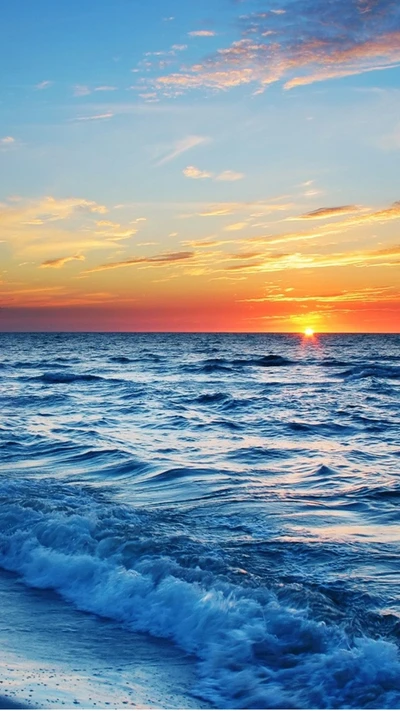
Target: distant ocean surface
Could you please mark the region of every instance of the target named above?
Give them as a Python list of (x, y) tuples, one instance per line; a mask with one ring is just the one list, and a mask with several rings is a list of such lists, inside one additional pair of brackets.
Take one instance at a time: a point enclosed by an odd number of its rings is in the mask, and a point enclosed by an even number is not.
[(137, 705), (171, 708), (400, 708), (400, 335), (321, 335), (309, 340), (296, 335), (162, 334), (0, 334), (0, 453), (0, 649), (0, 692), (49, 708), (74, 703), (87, 707)]

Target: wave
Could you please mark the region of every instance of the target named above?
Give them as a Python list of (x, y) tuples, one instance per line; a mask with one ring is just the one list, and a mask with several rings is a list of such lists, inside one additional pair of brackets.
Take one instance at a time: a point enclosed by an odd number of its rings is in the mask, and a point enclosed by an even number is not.
[(339, 374), (349, 380), (357, 380), (371, 377), (374, 378), (400, 379), (400, 366), (381, 365), (373, 364), (371, 365), (365, 365), (355, 366)]
[(133, 362), (133, 359), (126, 356), (112, 356), (108, 359), (112, 362), (115, 362), (121, 364), (127, 364)]
[(307, 433), (314, 436), (320, 435), (351, 434), (357, 431), (356, 427), (343, 424), (331, 421), (309, 423), (294, 421), (287, 424), (288, 429), (294, 432)]
[(88, 373), (54, 372), (46, 372), (32, 379), (33, 380), (39, 380), (45, 383), (53, 384), (62, 383), (87, 382), (91, 382), (95, 381), (104, 380), (103, 377)]
[(349, 362), (333, 358), (325, 358), (323, 359), (315, 362), (317, 364), (323, 367), (345, 367), (349, 365)]
[(251, 447), (245, 447), (237, 449), (232, 452), (227, 454), (227, 458), (231, 460), (242, 462), (245, 464), (262, 463), (267, 460), (272, 459), (285, 459), (290, 458), (293, 454), (298, 452), (300, 450), (287, 450), (284, 448), (270, 447), (255, 446)]
[(66, 359), (62, 360), (62, 359), (55, 358), (48, 361), (39, 360), (41, 361), (23, 361), (19, 362), (17, 361), (13, 362), (12, 367), (15, 369), (32, 370), (36, 370), (46, 368), (50, 369), (55, 368), (67, 368), (71, 367), (72, 363), (77, 363), (76, 359), (71, 359), (71, 363)]
[(220, 392), (214, 393), (204, 393), (193, 400), (200, 404), (215, 404), (225, 403), (231, 400), (230, 395)]
[(212, 359), (207, 359), (201, 364), (200, 368), (201, 372), (205, 373), (224, 372), (231, 370), (231, 363), (229, 360), (222, 358), (210, 358)]
[(97, 375), (90, 373), (61, 372), (57, 371), (54, 372), (50, 371), (37, 376), (33, 376), (25, 378), (20, 378), (21, 380), (34, 381), (40, 381), (47, 384), (65, 384), (97, 382), (101, 381), (105, 383), (121, 383), (125, 385), (126, 381), (117, 378)]
[(202, 372), (207, 373), (230, 371), (234, 369), (248, 367), (261, 367), (266, 368), (296, 365), (296, 361), (291, 360), (282, 356), (273, 354), (249, 358), (228, 358), (218, 357), (206, 359), (196, 366), (192, 365), (186, 365), (182, 368), (191, 372), (199, 370)]
[[(82, 488), (63, 486), (54, 481), (11, 480), (3, 479), (0, 486), (0, 564), (6, 569), (19, 573), (28, 586), (55, 590), (79, 609), (114, 619), (130, 629), (170, 639), (199, 660), (199, 680), (196, 692), (219, 707), (244, 708), (392, 708), (400, 705), (400, 660), (395, 643), (348, 634), (339, 624), (319, 622), (301, 605), (288, 604), (268, 587), (235, 584), (214, 572), (208, 562), (211, 556), (218, 562), (215, 570), (224, 569), (223, 557), (215, 547), (206, 547), (194, 538), (180, 535), (167, 519), (161, 522), (159, 512), (152, 513), (109, 503), (102, 492), (92, 493)], [(180, 561), (176, 549), (186, 552)], [(208, 559), (203, 571), (201, 564), (204, 557)]]
[(255, 359), (248, 362), (249, 365), (253, 365), (261, 367), (276, 367), (296, 365), (296, 362), (282, 356), (278, 355), (271, 354), (271, 355), (264, 356)]

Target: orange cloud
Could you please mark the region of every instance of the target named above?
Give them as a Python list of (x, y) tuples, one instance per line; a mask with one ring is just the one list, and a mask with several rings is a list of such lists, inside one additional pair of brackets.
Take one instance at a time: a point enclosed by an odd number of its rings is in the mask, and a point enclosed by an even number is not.
[(0, 226), (11, 226), (19, 224), (32, 225), (41, 225), (50, 222), (65, 220), (75, 214), (81, 212), (96, 213), (103, 214), (109, 212), (105, 206), (92, 201), (79, 198), (73, 198), (57, 199), (51, 196), (47, 196), (34, 201), (19, 201), (6, 204), (0, 205)]
[(248, 298), (238, 300), (244, 302), (261, 303), (268, 302), (286, 302), (305, 303), (309, 302), (328, 303), (355, 302), (386, 301), (391, 302), (396, 299), (400, 299), (400, 292), (390, 287), (383, 287), (371, 288), (367, 287), (356, 291), (344, 291), (326, 294), (304, 295), (295, 296), (282, 293), (271, 293), (259, 298)]
[(121, 268), (143, 264), (155, 265), (172, 264), (183, 260), (187, 260), (194, 257), (194, 252), (184, 251), (180, 251), (181, 252), (165, 253), (149, 257), (134, 257), (130, 259), (119, 262), (102, 264), (86, 271), (85, 273), (90, 273), (113, 269)]
[(71, 261), (84, 261), (85, 257), (82, 255), (75, 255), (71, 256), (68, 256), (54, 259), (43, 262), (40, 266), (42, 268), (61, 268), (67, 263)]
[(345, 206), (331, 207), (323, 207), (310, 212), (304, 214), (297, 218), (290, 218), (293, 219), (325, 219), (329, 217), (333, 217), (337, 215), (352, 213), (359, 211), (361, 209), (355, 205), (343, 205)]
[(400, 255), (400, 245), (395, 245), (378, 250), (370, 251), (358, 251), (328, 254), (329, 255), (295, 253), (267, 254), (262, 258), (251, 264), (246, 263), (231, 265), (224, 268), (228, 270), (237, 270), (247, 272), (259, 271), (264, 272), (270, 272), (286, 270), (294, 270), (316, 268), (339, 267), (353, 266), (358, 267), (364, 267), (377, 265), (383, 267), (391, 267), (399, 265)]

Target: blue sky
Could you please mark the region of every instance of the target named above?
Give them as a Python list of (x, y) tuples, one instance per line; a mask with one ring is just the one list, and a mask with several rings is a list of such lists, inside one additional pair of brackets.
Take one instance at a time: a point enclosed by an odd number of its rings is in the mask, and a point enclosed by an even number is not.
[[(210, 315), (210, 299), (219, 315), (212, 328), (248, 330), (292, 330), (309, 320), (322, 330), (354, 329), (361, 302), (372, 304), (363, 328), (375, 330), (378, 321), (395, 328), (398, 293), (398, 225), (400, 126), (400, 6), (386, 0), (241, 0), (161, 1), (112, 0), (48, 1), (14, 0), (3, 8), (0, 93), (0, 229), (1, 288), (7, 313), (3, 328), (22, 327), (28, 318), (34, 324), (40, 310), (99, 309), (159, 308), (167, 302), (175, 324), (191, 331), (190, 309)], [(168, 330), (168, 317), (160, 317), (159, 329)], [(23, 322), (15, 309), (25, 309)]]

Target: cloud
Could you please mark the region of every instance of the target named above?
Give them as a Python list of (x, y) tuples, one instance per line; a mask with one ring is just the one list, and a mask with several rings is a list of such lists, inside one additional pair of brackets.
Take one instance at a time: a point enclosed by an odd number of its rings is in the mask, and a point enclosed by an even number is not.
[(40, 268), (61, 268), (67, 263), (71, 261), (84, 261), (85, 257), (82, 255), (75, 255), (71, 256), (67, 256), (54, 259), (43, 262), (40, 266)]
[(222, 90), (235, 87), (258, 80), (250, 68), (238, 69), (227, 69), (223, 71), (205, 71), (197, 64), (190, 70), (194, 73), (173, 73), (169, 75), (159, 77), (155, 82), (156, 86), (161, 89), (168, 95), (176, 95), (182, 93), (188, 89), (209, 88)]
[(360, 207), (356, 205), (343, 205), (345, 206), (329, 207), (325, 207), (319, 208), (313, 211), (303, 214), (296, 218), (289, 218), (292, 219), (325, 219), (330, 217), (334, 217), (340, 215), (357, 212), (360, 210)]
[(54, 82), (53, 81), (45, 80), (35, 85), (35, 89), (39, 90), (43, 90), (48, 88), (54, 84)]
[(212, 179), (218, 181), (222, 181), (231, 182), (239, 180), (243, 178), (244, 174), (236, 172), (230, 170), (226, 170), (216, 175), (210, 172), (202, 170), (194, 166), (188, 166), (183, 170), (183, 174), (187, 177), (193, 179)]
[(71, 198), (57, 199), (51, 196), (47, 196), (35, 201), (25, 201), (1, 205), (0, 210), (0, 225), (2, 228), (9, 227), (13, 228), (18, 225), (40, 225), (61, 220), (65, 220), (75, 214), (86, 213), (104, 214), (108, 212), (106, 207), (93, 201), (89, 201), (81, 198)]
[(396, 298), (400, 298), (400, 293), (396, 293), (392, 287), (368, 287), (355, 291), (343, 291), (325, 294), (317, 294), (304, 296), (288, 295), (284, 293), (270, 293), (264, 297), (254, 298), (240, 299), (241, 302), (256, 302), (260, 303), (267, 302), (286, 302), (305, 303), (309, 302), (328, 303), (353, 302), (361, 302), (366, 303), (377, 300), (381, 301), (392, 301)]
[(180, 155), (195, 147), (204, 143), (208, 142), (209, 139), (203, 136), (195, 135), (191, 135), (176, 142), (172, 150), (171, 150), (155, 164), (159, 166), (163, 165), (171, 161)]
[(96, 225), (100, 227), (106, 227), (119, 228), (120, 226), (120, 224), (109, 220), (101, 220), (96, 222)]
[(286, 89), (328, 80), (396, 66), (400, 64), (400, 4), (391, 0), (375, 0), (368, 3), (363, 0), (336, 0), (332, 2), (321, 0), (282, 0), (280, 8), (270, 9), (271, 2), (260, 0), (258, 11), (251, 12), (238, 18), (239, 38), (229, 46), (221, 48), (212, 55), (193, 65), (156, 78), (156, 86), (167, 95), (176, 95), (189, 89), (204, 88), (224, 90), (232, 87), (254, 83), (258, 85), (257, 94), (270, 84), (281, 81)]
[(203, 171), (199, 169), (194, 166), (188, 166), (182, 171), (185, 176), (192, 179), (202, 179), (211, 178), (213, 174), (206, 171)]
[(242, 173), (237, 172), (229, 170), (226, 170), (216, 176), (215, 180), (222, 181), (233, 182), (244, 178), (244, 174)]
[(85, 273), (90, 273), (113, 269), (121, 268), (143, 264), (154, 265), (171, 264), (190, 259), (194, 257), (194, 252), (188, 251), (179, 251), (181, 252), (166, 253), (160, 254), (150, 257), (134, 257), (130, 259), (119, 262), (102, 264), (86, 271)]
[(322, 69), (315, 72), (309, 75), (305, 76), (296, 77), (288, 81), (284, 85), (284, 89), (290, 89), (301, 86), (309, 85), (317, 82), (326, 81), (330, 79), (336, 79), (366, 73), (373, 71), (381, 71), (399, 66), (400, 60), (400, 54), (399, 58), (391, 64), (375, 65), (368, 67), (361, 67), (356, 65), (352, 67), (340, 69), (339, 67), (332, 70)]
[(376, 266), (385, 267), (397, 267), (400, 262), (400, 245), (393, 245), (383, 249), (370, 251), (355, 251), (326, 254), (303, 254), (299, 252), (291, 253), (267, 254), (261, 259), (251, 264), (246, 263), (230, 265), (224, 268), (229, 271), (260, 272), (268, 272), (296, 270), (319, 268), (360, 267)]
[(348, 221), (352, 224), (362, 223), (379, 222), (386, 222), (391, 220), (400, 218), (400, 201), (397, 201), (388, 208), (382, 210), (376, 211), (366, 215), (361, 216), (357, 219), (356, 217)]
[[(239, 202), (219, 203), (208, 206), (200, 212), (196, 213), (197, 216), (208, 217), (219, 216), (223, 216), (236, 213), (250, 214), (250, 217), (256, 217), (265, 216), (273, 213), (287, 210), (291, 208), (291, 204), (285, 203), (262, 201), (254, 201), (252, 202)], [(256, 209), (257, 213), (253, 213)]]
[(219, 246), (226, 243), (222, 241), (211, 239), (205, 239), (203, 240), (195, 240), (183, 241), (182, 244), (195, 248), (205, 249), (209, 247)]
[[(354, 227), (367, 224), (378, 223), (383, 224), (400, 218), (400, 201), (393, 203), (390, 207), (383, 209), (365, 213), (364, 211), (360, 214), (354, 214), (349, 218), (342, 220), (328, 223), (319, 227), (305, 231), (287, 233), (283, 233), (278, 235), (268, 235), (253, 237), (249, 238), (249, 241), (271, 245), (291, 242), (295, 241), (310, 240), (336, 234), (341, 234)], [(289, 218), (292, 219), (303, 219), (301, 218)], [(329, 208), (321, 208), (324, 210)]]
[(0, 145), (5, 146), (10, 146), (14, 144), (15, 142), (15, 138), (11, 136), (6, 136), (0, 139)]
[(79, 121), (85, 121), (102, 120), (111, 118), (115, 115), (111, 112), (106, 112), (108, 113), (99, 114), (95, 115), (78, 117), (72, 120)]
[(84, 85), (75, 85), (73, 88), (73, 95), (77, 97), (79, 97), (86, 96), (91, 94), (91, 91), (88, 86)]
[(234, 223), (226, 226), (224, 227), (224, 231), (238, 231), (244, 229), (247, 225), (247, 223), (245, 222), (237, 222), (239, 223)]
[(260, 252), (248, 251), (249, 252), (234, 253), (229, 255), (230, 260), (231, 259), (246, 259), (244, 260), (250, 259), (254, 259), (254, 258), (262, 256)]
[(196, 37), (213, 37), (217, 34), (213, 31), (207, 30), (195, 30), (197, 31), (192, 31), (188, 33), (189, 36)]
[(223, 216), (231, 214), (234, 210), (234, 204), (228, 204), (222, 204), (210, 207), (204, 211), (198, 214), (199, 216), (206, 217), (219, 216)]
[(139, 230), (131, 228), (125, 229), (118, 229), (114, 226), (108, 229), (104, 229), (97, 231), (95, 231), (95, 235), (103, 236), (113, 241), (118, 241), (127, 239), (133, 237)]
[(73, 95), (76, 97), (80, 97), (87, 96), (95, 92), (105, 92), (116, 91), (117, 87), (113, 85), (101, 85), (91, 88), (86, 85), (75, 85), (73, 88)]

